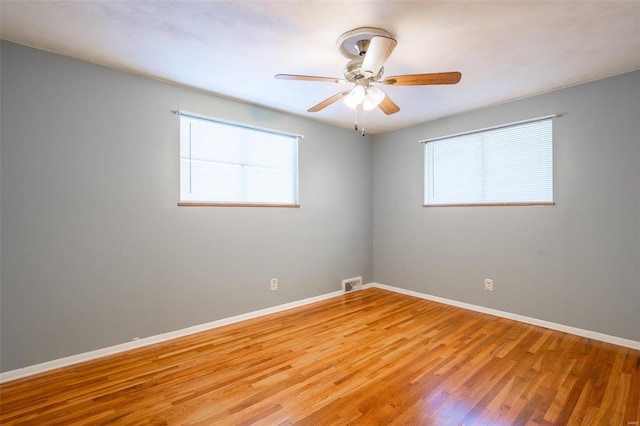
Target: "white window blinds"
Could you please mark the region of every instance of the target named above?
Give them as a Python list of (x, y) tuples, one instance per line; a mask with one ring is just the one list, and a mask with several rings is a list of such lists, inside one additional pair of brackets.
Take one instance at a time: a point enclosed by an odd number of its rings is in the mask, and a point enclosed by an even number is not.
[(230, 123), (184, 113), (180, 113), (180, 204), (263, 205), (273, 205), (294, 206), (298, 204), (297, 146), (299, 136)]
[(528, 204), (553, 204), (553, 163), (552, 118), (544, 118), (473, 132), (425, 141), (425, 205)]

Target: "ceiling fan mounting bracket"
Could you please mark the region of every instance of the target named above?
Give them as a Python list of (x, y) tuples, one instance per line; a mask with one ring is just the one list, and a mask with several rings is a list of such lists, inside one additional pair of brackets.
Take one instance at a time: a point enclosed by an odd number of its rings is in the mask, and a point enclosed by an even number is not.
[(358, 55), (362, 57), (363, 56), (365, 55), (370, 43), (370, 40), (359, 40), (356, 44), (356, 48), (358, 52)]
[(390, 33), (383, 29), (372, 27), (361, 27), (346, 32), (339, 37), (336, 43), (337, 48), (342, 55), (350, 59), (354, 59), (361, 58), (364, 54), (372, 37), (376, 36), (391, 37)]

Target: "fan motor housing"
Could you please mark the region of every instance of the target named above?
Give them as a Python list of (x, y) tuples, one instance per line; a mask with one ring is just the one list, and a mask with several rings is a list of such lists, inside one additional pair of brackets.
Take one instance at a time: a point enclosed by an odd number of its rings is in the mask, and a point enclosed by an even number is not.
[[(362, 58), (357, 58), (349, 61), (345, 66), (343, 72), (345, 79), (349, 82), (354, 83), (365, 78), (361, 71), (363, 60)], [(377, 75), (370, 77), (373, 81), (381, 79), (384, 72), (384, 67), (382, 67)]]

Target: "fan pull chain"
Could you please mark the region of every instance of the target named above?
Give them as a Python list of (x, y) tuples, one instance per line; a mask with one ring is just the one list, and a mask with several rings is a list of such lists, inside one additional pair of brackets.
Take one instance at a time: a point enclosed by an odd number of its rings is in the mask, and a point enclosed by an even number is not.
[(358, 108), (356, 105), (356, 108), (354, 110), (355, 115), (355, 119), (354, 130), (357, 131), (358, 131)]
[(364, 117), (364, 110), (362, 104), (360, 104), (355, 106), (355, 119), (354, 130), (358, 132), (358, 117), (360, 111), (360, 116), (361, 128), (362, 136), (365, 136)]

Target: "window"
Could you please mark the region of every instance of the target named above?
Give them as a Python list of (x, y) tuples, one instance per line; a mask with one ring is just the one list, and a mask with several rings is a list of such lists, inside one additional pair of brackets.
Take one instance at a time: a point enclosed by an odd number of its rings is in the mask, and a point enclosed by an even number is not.
[(424, 141), (425, 145), (425, 206), (454, 205), (524, 205), (553, 204), (552, 117), (548, 117)]
[(280, 206), (287, 207), (298, 207), (298, 181), (297, 168), (298, 156), (297, 149), (299, 136), (222, 121), (211, 118), (180, 112), (180, 205)]

